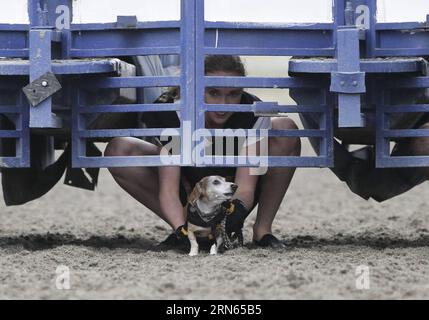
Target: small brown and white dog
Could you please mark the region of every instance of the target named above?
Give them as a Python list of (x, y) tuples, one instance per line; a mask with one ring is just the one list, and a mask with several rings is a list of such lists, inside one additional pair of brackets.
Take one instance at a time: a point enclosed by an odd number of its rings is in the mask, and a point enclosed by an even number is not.
[(199, 245), (197, 241), (197, 237), (206, 237), (210, 239), (212, 244), (210, 250), (210, 255), (216, 255), (223, 242), (223, 236), (221, 227), (223, 222), (223, 228), (225, 228), (226, 215), (222, 203), (232, 198), (238, 187), (235, 183), (227, 182), (222, 176), (207, 176), (197, 183), (188, 198), (188, 202), (185, 208), (185, 212), (187, 220), (187, 227), (188, 237), (190, 241), (191, 247), (189, 255), (194, 256), (198, 255), (199, 249)]

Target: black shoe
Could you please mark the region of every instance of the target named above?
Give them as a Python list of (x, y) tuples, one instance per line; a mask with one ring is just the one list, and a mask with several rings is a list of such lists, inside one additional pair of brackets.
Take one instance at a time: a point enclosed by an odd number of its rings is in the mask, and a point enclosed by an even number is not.
[(157, 249), (161, 251), (173, 250), (188, 251), (190, 250), (190, 243), (188, 238), (186, 234), (186, 231), (183, 226), (178, 228), (175, 232), (171, 234), (163, 241), (157, 246)]
[(286, 245), (274, 236), (275, 235), (269, 234), (265, 234), (258, 242), (257, 240), (253, 240), (253, 244), (258, 247), (266, 248), (270, 248), (277, 249), (286, 248)]

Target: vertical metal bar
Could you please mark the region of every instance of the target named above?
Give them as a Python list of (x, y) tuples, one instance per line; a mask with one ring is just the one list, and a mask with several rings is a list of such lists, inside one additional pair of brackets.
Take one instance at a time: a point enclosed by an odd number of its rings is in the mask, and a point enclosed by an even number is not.
[(192, 153), (194, 149), (194, 142), (192, 138), (192, 135), (195, 129), (195, 108), (196, 103), (195, 98), (195, 84), (196, 80), (195, 71), (196, 42), (195, 35), (196, 3), (197, 0), (181, 0), (181, 80), (181, 97), (182, 101), (181, 118), (181, 145), (182, 165), (186, 166), (190, 166), (193, 164), (192, 157)]
[(17, 139), (16, 144), (16, 155), (20, 160), (20, 167), (26, 168), (30, 167), (30, 141), (29, 118), (29, 103), (25, 98), (23, 93), (19, 91), (16, 102), (20, 111), (20, 113), (16, 120), (15, 127), (16, 125), (16, 130), (20, 130), (20, 139)]
[[(318, 156), (321, 157), (326, 157), (327, 155), (327, 138), (326, 131), (324, 137), (320, 139), (319, 146), (319, 152)], [(327, 119), (326, 108), (324, 113), (320, 115), (319, 126), (319, 130), (326, 130), (326, 129), (327, 125)], [(328, 102), (327, 99), (326, 93), (321, 89), (319, 94), (320, 98), (320, 104), (326, 106)]]
[[(349, 72), (350, 73), (358, 72), (360, 68), (359, 36), (357, 28), (348, 28), (344, 29), (338, 30), (338, 46), (337, 50), (338, 54), (338, 71), (345, 73)], [(338, 100), (339, 124), (340, 127), (357, 127), (361, 126), (361, 113), (360, 94), (338, 93)], [(341, 85), (351, 85), (345, 83)]]
[(62, 33), (62, 58), (65, 59), (70, 59), (71, 41), (72, 37), (71, 32), (71, 30), (63, 30)]
[(366, 49), (366, 58), (372, 58), (376, 56), (375, 52), (377, 44), (377, 33), (376, 29), (377, 19), (377, 0), (366, 0), (368, 1), (368, 5), (370, 12), (369, 30), (365, 31), (367, 32)]
[(326, 161), (325, 165), (328, 167), (334, 167), (334, 109), (334, 105), (333, 95), (330, 93), (328, 88), (323, 88), (324, 97), (325, 119), (325, 128), (326, 150)]
[(353, 1), (347, 0), (345, 4), (345, 12), (344, 10), (345, 16), (345, 25), (350, 26), (356, 25), (355, 24), (354, 17), (354, 8), (352, 2)]
[[(57, 0), (60, 2), (56, 4), (66, 6), (69, 8), (69, 24), (70, 28), (66, 28), (61, 30), (61, 48), (62, 52), (61, 52), (63, 60), (64, 59), (70, 59), (71, 41), (72, 39), (71, 30), (70, 30), (72, 22), (73, 16), (73, 1), (69, 0)], [(57, 28), (57, 25), (54, 26)]]
[[(38, 29), (34, 30), (30, 30), (30, 83), (39, 78), (46, 73), (52, 71), (51, 64), (52, 55), (51, 50), (51, 41), (52, 31), (44, 29)], [(52, 98), (50, 97), (35, 107), (30, 107), (30, 128), (46, 128), (53, 127), (54, 125), (52, 117)]]
[[(204, 129), (205, 127), (205, 114), (203, 106), (205, 103), (205, 99), (204, 95), (205, 89), (205, 55), (204, 51), (205, 35), (205, 31), (204, 0), (196, 0), (196, 58), (196, 83), (195, 96), (196, 102), (195, 123), (195, 130)], [(202, 137), (199, 141), (195, 141), (195, 145), (204, 141)], [(194, 154), (196, 161), (199, 159), (199, 155)], [(196, 152), (197, 150), (193, 151)], [(204, 152), (205, 155), (205, 149)]]
[[(52, 41), (53, 27), (49, 26), (49, 17), (48, 2), (45, 0), (29, 0), (28, 6), (31, 28), (29, 32), (29, 39), (30, 83), (47, 73), (52, 71), (51, 63), (52, 59)], [(35, 107), (30, 107), (30, 128), (50, 128), (59, 126), (59, 121), (52, 114), (52, 98), (50, 97)]]
[(319, 147), (319, 152), (318, 156), (325, 161), (325, 165), (329, 167), (333, 167), (334, 163), (333, 152), (333, 118), (334, 100), (332, 99), (332, 95), (327, 88), (322, 88), (320, 91), (320, 103), (323, 107), (324, 111), (320, 118), (319, 125), (319, 129), (324, 131), (324, 135), (320, 142)]
[(42, 4), (41, 4), (40, 0), (28, 0), (27, 5), (28, 3), (28, 13), (31, 27), (40, 26), (42, 22), (41, 19), (42, 15), (41, 17), (42, 11), (41, 13), (42, 8)]
[(82, 107), (86, 105), (85, 93), (80, 90), (79, 88), (75, 88), (72, 93), (72, 142), (72, 167), (77, 168), (84, 167), (84, 160), (81, 158), (86, 157), (86, 139), (80, 137), (80, 131), (85, 129), (86, 125), (83, 120), (80, 111)]
[[(345, 14), (344, 16), (345, 10), (345, 0), (334, 0), (333, 3), (333, 17), (334, 21), (333, 38), (333, 44), (335, 49), (337, 46), (338, 37), (337, 32), (339, 26), (344, 26), (345, 24)], [(337, 58), (337, 52), (336, 50), (335, 55)]]
[(378, 98), (378, 102), (376, 105), (376, 167), (381, 168), (388, 166), (388, 158), (390, 155), (390, 141), (385, 137), (383, 132), (388, 126), (388, 120), (385, 113), (386, 98), (387, 92), (383, 89), (379, 94)]
[(324, 160), (326, 166), (333, 166), (333, 114), (332, 110), (334, 107), (334, 102), (331, 97), (327, 88), (320, 90), (320, 105), (323, 106), (324, 112), (320, 117), (319, 125), (319, 129), (324, 131), (323, 138), (320, 139), (319, 146), (319, 152), (318, 157)]

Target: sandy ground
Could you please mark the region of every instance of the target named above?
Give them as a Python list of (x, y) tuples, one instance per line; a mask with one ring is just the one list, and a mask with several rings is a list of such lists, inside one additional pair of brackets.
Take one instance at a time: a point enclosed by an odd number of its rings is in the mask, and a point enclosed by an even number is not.
[[(287, 242), (287, 249), (277, 252), (261, 249), (253, 249), (249, 246), (214, 257), (204, 253), (195, 258), (179, 253), (154, 251), (154, 245), (168, 235), (169, 231), (166, 225), (124, 193), (114, 182), (107, 171), (103, 170), (98, 191), (93, 193), (59, 185), (44, 198), (24, 206), (9, 209), (0, 204), (0, 298), (49, 299), (225, 299), (364, 299), (429, 298), (429, 189), (427, 184), (421, 185), (409, 193), (384, 204), (361, 200), (353, 194), (327, 170), (309, 169), (298, 171), (292, 186), (282, 205), (275, 223), (274, 232)], [(70, 290), (57, 290), (56, 285), (56, 267), (63, 264), (70, 269)], [(356, 268), (361, 265), (369, 267), (370, 290), (356, 288)], [(246, 225), (245, 240), (250, 243), (254, 212)]]

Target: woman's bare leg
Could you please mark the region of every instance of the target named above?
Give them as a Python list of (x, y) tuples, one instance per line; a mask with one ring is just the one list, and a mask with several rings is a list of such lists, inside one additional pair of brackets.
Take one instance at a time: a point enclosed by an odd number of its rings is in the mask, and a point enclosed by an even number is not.
[[(272, 233), (272, 225), (277, 212), (289, 187), (296, 168), (270, 167), (265, 175), (261, 176), (261, 191), (256, 220), (253, 229), (253, 240), (260, 240), (264, 235)], [(269, 139), (268, 151), (270, 156), (299, 156), (301, 152), (301, 144), (299, 138), (282, 138), (274, 137)], [(298, 129), (295, 123), (290, 118), (273, 118), (272, 123), (273, 129), (285, 130), (290, 129)]]
[[(177, 213), (177, 210), (163, 210), (162, 206), (159, 199), (160, 192), (159, 181), (159, 170), (166, 170), (171, 172), (173, 168), (141, 167), (111, 168), (109, 170), (116, 181), (125, 191), (138, 201), (156, 214), (169, 224), (174, 229), (184, 224), (184, 219), (181, 204), (180, 205), (180, 214)], [(161, 148), (150, 143), (136, 138), (116, 138), (111, 141), (107, 147), (104, 155), (112, 157), (117, 156), (135, 156), (156, 155), (160, 154)], [(177, 171), (178, 169), (180, 178), (180, 167), (177, 167), (172, 174), (177, 178)], [(177, 208), (177, 200), (175, 203)]]
[[(293, 177), (296, 168), (292, 168), (270, 167), (264, 175), (254, 175), (255, 170), (247, 168), (238, 168), (236, 173), (235, 182), (239, 187), (234, 197), (242, 200), (247, 208), (251, 208), (253, 205), (256, 186), (258, 179), (262, 179), (261, 184), (261, 191), (257, 215), (253, 230), (253, 239), (259, 241), (264, 235), (272, 233), (272, 225), (277, 212)], [(299, 156), (301, 151), (300, 138), (283, 138), (271, 137), (268, 143), (268, 154), (272, 156)], [(273, 129), (285, 130), (290, 129), (297, 129), (296, 124), (290, 118), (272, 118), (272, 125)], [(256, 148), (259, 151), (259, 142)], [(255, 151), (250, 154), (255, 156)]]

